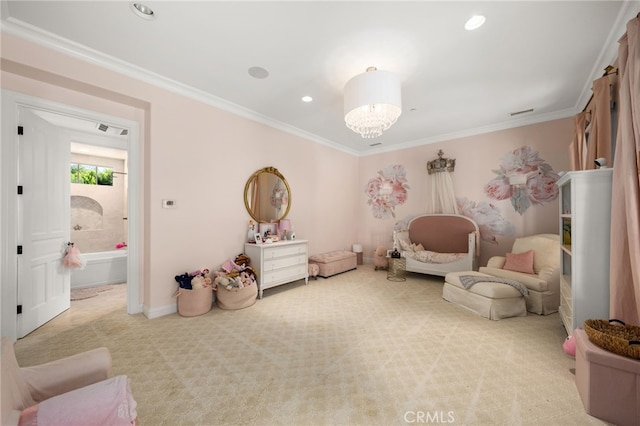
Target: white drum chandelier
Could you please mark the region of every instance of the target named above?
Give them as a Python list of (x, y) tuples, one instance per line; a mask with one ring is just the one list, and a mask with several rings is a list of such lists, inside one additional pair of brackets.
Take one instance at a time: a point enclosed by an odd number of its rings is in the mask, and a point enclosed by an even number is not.
[(401, 114), (401, 87), (399, 79), (393, 73), (378, 70), (374, 67), (369, 67), (366, 72), (350, 79), (345, 86), (344, 102), (345, 122), (350, 129), (359, 134), (364, 138), (372, 138), (379, 137), (382, 133), (393, 125)]

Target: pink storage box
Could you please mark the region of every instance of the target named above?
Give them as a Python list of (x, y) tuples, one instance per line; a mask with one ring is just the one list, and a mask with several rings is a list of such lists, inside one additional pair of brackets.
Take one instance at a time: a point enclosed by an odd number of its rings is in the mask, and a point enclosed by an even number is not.
[(574, 333), (576, 341), (576, 366), (575, 377), (576, 385), (586, 411), (590, 415), (619, 426), (638, 425), (640, 421), (640, 361), (621, 356), (601, 348), (590, 341), (585, 331), (577, 328)]
[(309, 263), (318, 265), (319, 269), (318, 275), (324, 278), (327, 278), (333, 275), (355, 269), (357, 268), (357, 257), (356, 253), (348, 251), (334, 251), (328, 253), (320, 254), (309, 257)]

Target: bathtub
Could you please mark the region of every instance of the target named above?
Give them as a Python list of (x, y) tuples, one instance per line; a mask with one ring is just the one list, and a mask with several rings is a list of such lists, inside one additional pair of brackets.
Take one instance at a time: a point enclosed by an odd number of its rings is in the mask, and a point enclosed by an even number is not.
[(82, 256), (86, 261), (86, 265), (84, 269), (71, 270), (71, 289), (74, 289), (111, 284), (125, 283), (127, 280), (127, 250), (115, 250), (111, 251), (90, 253), (83, 253)]

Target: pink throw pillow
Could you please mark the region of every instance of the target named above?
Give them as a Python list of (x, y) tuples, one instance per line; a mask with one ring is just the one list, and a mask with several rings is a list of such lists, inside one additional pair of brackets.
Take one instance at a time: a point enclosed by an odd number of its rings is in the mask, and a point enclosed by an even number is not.
[(533, 264), (534, 256), (534, 250), (530, 250), (522, 253), (506, 253), (506, 261), (503, 269), (512, 271), (525, 273), (530, 274), (534, 274)]

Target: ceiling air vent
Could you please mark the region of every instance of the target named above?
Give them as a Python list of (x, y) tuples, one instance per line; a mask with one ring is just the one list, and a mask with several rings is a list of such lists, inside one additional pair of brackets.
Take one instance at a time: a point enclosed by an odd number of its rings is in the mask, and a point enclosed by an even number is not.
[(106, 133), (109, 135), (118, 136), (124, 136), (128, 135), (128, 129), (125, 129), (107, 125), (102, 123), (100, 123), (96, 125), (96, 127), (99, 131)]

